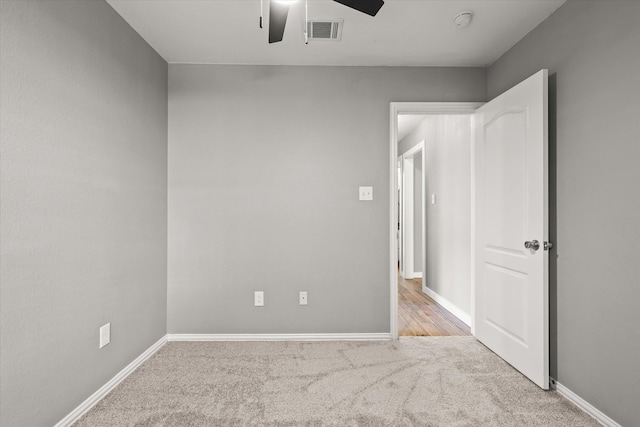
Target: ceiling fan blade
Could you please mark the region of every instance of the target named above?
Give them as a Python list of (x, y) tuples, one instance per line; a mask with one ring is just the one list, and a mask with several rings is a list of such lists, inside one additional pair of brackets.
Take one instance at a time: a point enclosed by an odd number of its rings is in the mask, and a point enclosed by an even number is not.
[(348, 7), (349, 7), (369, 15), (375, 16), (384, 4), (384, 0), (333, 0)]
[(270, 2), (269, 13), (269, 43), (273, 43), (282, 41), (289, 9), (289, 4), (271, 0)]

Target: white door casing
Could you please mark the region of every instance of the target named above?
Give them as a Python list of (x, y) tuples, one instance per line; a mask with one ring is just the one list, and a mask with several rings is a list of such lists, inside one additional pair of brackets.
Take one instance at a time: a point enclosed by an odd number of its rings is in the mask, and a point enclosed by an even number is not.
[[(398, 309), (398, 290), (397, 257), (399, 241), (397, 235), (399, 192), (399, 177), (397, 172), (398, 150), (398, 130), (397, 119), (398, 115), (407, 114), (473, 114), (484, 103), (472, 102), (391, 102), (389, 119), (390, 141), (389, 149), (390, 157), (390, 221), (389, 236), (390, 254), (389, 258), (390, 274), (389, 278), (390, 288), (390, 332), (393, 339), (398, 339), (398, 321), (397, 317)], [(471, 320), (472, 333), (474, 329), (474, 317), (472, 312)], [(473, 284), (471, 284), (471, 298), (473, 301)], [(474, 235), (472, 230), (471, 238), (473, 241)], [(474, 304), (470, 306), (473, 313)], [(473, 229), (473, 219), (472, 215), (472, 227)], [(472, 270), (474, 266), (470, 265)]]
[(402, 187), (403, 167), (402, 156), (398, 156), (398, 160), (397, 189), (396, 193), (397, 199), (397, 208), (396, 212), (397, 216), (395, 220), (397, 224), (397, 237), (396, 241), (397, 247), (397, 259), (400, 275), (404, 278), (404, 257), (402, 252), (403, 250), (403, 238), (402, 221), (401, 221), (403, 213)]
[(402, 251), (403, 257), (402, 261), (403, 265), (402, 271), (403, 273), (402, 277), (406, 279), (412, 279), (414, 272), (413, 248), (414, 242), (413, 218), (414, 214), (413, 196), (414, 188), (413, 174), (414, 172), (414, 158), (403, 156), (402, 203), (402, 215), (401, 219), (402, 239), (403, 247)]
[[(548, 254), (545, 244), (548, 240), (548, 189), (547, 70), (542, 70), (478, 109), (475, 118), (475, 304), (474, 322), (476, 338), (543, 389), (549, 389), (548, 272)], [(525, 242), (538, 241), (539, 249), (525, 248)]]
[[(424, 234), (425, 226), (425, 180), (424, 176), (425, 162), (425, 157), (424, 153), (425, 141), (423, 140), (402, 154), (402, 179), (401, 194), (402, 214), (401, 218), (402, 250), (403, 257), (402, 259), (401, 276), (406, 279), (412, 279), (420, 276), (416, 276), (416, 264), (421, 266), (425, 264), (424, 260), (415, 260), (415, 225), (419, 220)], [(415, 200), (414, 193), (416, 185), (415, 178), (415, 162), (420, 162), (422, 172), (420, 187), (422, 189), (420, 214), (421, 218), (416, 218), (414, 214)], [(425, 238), (420, 239), (420, 244), (422, 248), (421, 252), (424, 259), (425, 249)], [(421, 155), (418, 159), (418, 153)]]

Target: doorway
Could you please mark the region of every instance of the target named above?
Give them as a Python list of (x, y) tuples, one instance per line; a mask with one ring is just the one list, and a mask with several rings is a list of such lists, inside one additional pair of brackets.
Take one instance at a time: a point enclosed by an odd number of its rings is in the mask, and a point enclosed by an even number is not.
[[(471, 140), (471, 115), (481, 103), (401, 103), (392, 108), (393, 181), (394, 195), (394, 222), (400, 225), (393, 237), (393, 250), (399, 263), (392, 281), (392, 333), (396, 336), (416, 336), (470, 335), (471, 281), (471, 182), (470, 178)], [(452, 161), (452, 156), (456, 156), (454, 144), (444, 148), (437, 146), (444, 144), (443, 139), (455, 141), (462, 133), (466, 139), (466, 161)], [(466, 127), (456, 122), (456, 116), (465, 117)], [(463, 251), (456, 250), (455, 245), (465, 246)], [(411, 123), (409, 132), (403, 123)], [(460, 283), (464, 283), (465, 290), (456, 289), (461, 287)], [(462, 228), (456, 221), (467, 224)], [(460, 186), (466, 187), (462, 192)]]
[[(414, 114), (467, 114), (471, 117), (470, 160), (468, 164), (470, 192), (468, 213), (470, 221), (469, 245), (471, 256), (466, 262), (470, 271), (469, 319), (472, 333), (481, 342), (543, 389), (549, 389), (549, 337), (548, 276), (549, 252), (553, 247), (548, 235), (548, 70), (543, 69), (481, 106), (463, 103), (391, 103), (391, 211), (391, 265), (395, 265), (395, 203), (397, 186), (395, 168), (398, 145), (398, 114)], [(397, 338), (397, 275), (391, 274), (391, 334)], [(427, 262), (425, 282), (431, 287), (431, 266)], [(427, 244), (427, 261), (430, 252)]]
[[(434, 130), (438, 122), (426, 115), (398, 115), (399, 136), (398, 179), (399, 192), (398, 217), (399, 254), (398, 299), (398, 336), (470, 336), (470, 328), (465, 323), (439, 304), (422, 289), (429, 290), (428, 283), (423, 279), (429, 276), (425, 271), (427, 257), (426, 252), (426, 182), (427, 170), (425, 170), (426, 160), (425, 140), (421, 139), (425, 135), (437, 140)], [(430, 176), (437, 175), (431, 171)]]
[(461, 336), (470, 335), (469, 321), (471, 270), (470, 204), (471, 196), (471, 178), (470, 174), (472, 129), (472, 116), (468, 114), (431, 114), (427, 115), (398, 115), (398, 150), (400, 157), (399, 187), (400, 203), (401, 267), (398, 282), (398, 335), (403, 336)]

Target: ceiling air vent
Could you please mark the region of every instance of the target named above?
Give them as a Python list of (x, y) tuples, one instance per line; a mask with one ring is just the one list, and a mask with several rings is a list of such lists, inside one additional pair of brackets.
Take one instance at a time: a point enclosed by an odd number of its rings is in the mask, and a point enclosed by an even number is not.
[[(333, 41), (337, 41), (341, 40), (344, 19), (333, 19), (329, 20), (311, 20), (307, 21), (308, 39), (315, 41), (320, 40)], [(305, 21), (303, 19), (301, 27), (303, 39), (304, 35)]]

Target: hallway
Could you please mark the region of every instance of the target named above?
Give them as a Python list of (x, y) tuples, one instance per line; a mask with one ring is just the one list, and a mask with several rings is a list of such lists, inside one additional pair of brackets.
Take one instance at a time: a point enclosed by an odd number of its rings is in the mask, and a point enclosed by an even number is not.
[(422, 284), (422, 279), (405, 279), (399, 276), (398, 281), (398, 330), (399, 336), (471, 336), (469, 327), (456, 317), (422, 292), (421, 288)]

